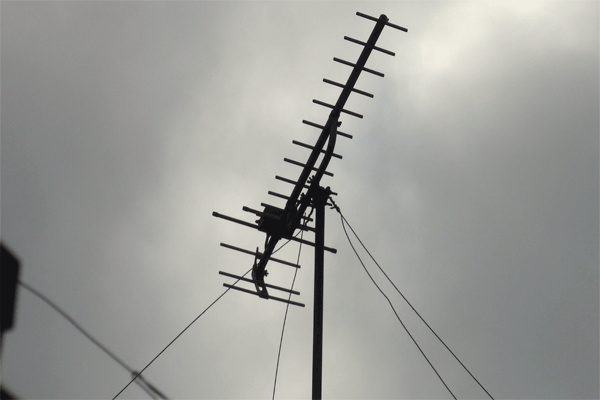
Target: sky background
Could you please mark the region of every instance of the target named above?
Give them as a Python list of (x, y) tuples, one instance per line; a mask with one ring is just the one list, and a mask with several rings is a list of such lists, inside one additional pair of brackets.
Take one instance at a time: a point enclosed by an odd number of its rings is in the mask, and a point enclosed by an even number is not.
[[(496, 399), (598, 399), (599, 384), (599, 2), (587, 2), (5, 2), (1, 2), (1, 239), (22, 261), (21, 279), (48, 296), (131, 367), (140, 370), (224, 290), (219, 270), (241, 275), (252, 266), (252, 257), (219, 247), (223, 242), (253, 250), (264, 243), (264, 234), (211, 216), (213, 210), (248, 221), (256, 220), (241, 207), (261, 208), (260, 202), (283, 206), (268, 190), (289, 194), (293, 186), (274, 180), (275, 174), (297, 179), (301, 169), (283, 162), (284, 156), (304, 162), (309, 151), (291, 144), (292, 139), (314, 144), (319, 131), (300, 123), (304, 119), (324, 124), (329, 110), (312, 103), (313, 98), (334, 104), (340, 89), (321, 82), (323, 77), (345, 83), (351, 68), (331, 61), (334, 56), (354, 62), (362, 48), (343, 39), (345, 34), (365, 42), (375, 23), (355, 16), (356, 10), (376, 17), (385, 12), (391, 22), (408, 28), (408, 34), (386, 27), (377, 45), (396, 52), (395, 58), (374, 52), (366, 66), (385, 73), (385, 79), (363, 73), (356, 87), (374, 94), (374, 99), (352, 95), (346, 108), (364, 114), (364, 120), (344, 115), (342, 129), (355, 139), (338, 138), (336, 152), (344, 156), (329, 165), (335, 177), (322, 180), (337, 193), (336, 202), (366, 245), (407, 298)], [(336, 211), (327, 210), (326, 244), (339, 250), (325, 256), (324, 398), (450, 398), (367, 276), (347, 243)], [(145, 377), (171, 398), (270, 398), (285, 305), (230, 291), (144, 372)], [(130, 380), (129, 374), (35, 296), (21, 289), (17, 295), (16, 327), (3, 338), (2, 383), (23, 398), (111, 398)], [(290, 308), (279, 369), (276, 398), (311, 398), (313, 250), (304, 245), (296, 287), (306, 308)], [(409, 329), (458, 398), (486, 398), (474, 382), (368, 263)], [(289, 287), (293, 277), (292, 268), (273, 264), (267, 281)], [(121, 398), (149, 398), (137, 385), (130, 385)], [(279, 255), (295, 261), (299, 246), (292, 242)]]

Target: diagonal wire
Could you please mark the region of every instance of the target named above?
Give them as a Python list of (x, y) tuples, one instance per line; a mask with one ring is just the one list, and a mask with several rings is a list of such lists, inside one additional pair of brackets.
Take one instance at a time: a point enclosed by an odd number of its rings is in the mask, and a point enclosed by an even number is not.
[[(276, 367), (273, 389), (272, 400), (276, 399), (275, 398), (275, 394), (278, 372), (280, 358), (285, 327), (290, 303), (288, 302), (286, 306), (280, 340), (278, 353)], [(294, 275), (290, 290), (294, 290), (293, 289), (297, 274), (298, 269), (295, 269)], [(297, 260), (297, 264), (299, 264), (300, 256), (301, 254), (302, 242), (300, 242)], [(301, 239), (303, 239), (303, 229), (300, 230)], [(288, 297), (288, 301), (291, 299), (292, 292), (290, 292)], [(308, 219), (306, 219), (304, 225), (305, 228), (308, 222)], [(314, 209), (314, 207), (309, 214), (309, 219)]]
[(352, 231), (354, 235), (367, 253), (377, 266), (387, 279), (393, 286), (400, 295), (422, 321), (457, 361), (473, 379), (490, 398), (494, 400), (492, 396), (463, 363), (461, 361), (449, 347), (425, 320), (418, 312), (410, 302), (398, 288), (375, 259), (366, 247), (338, 208), (338, 211), (345, 222)]
[[(389, 298), (377, 284), (367, 269), (365, 265), (354, 247), (346, 230), (343, 217), (341, 219), (343, 229), (350, 245), (370, 279), (384, 297), (385, 297), (397, 318), (402, 326), (428, 363), (434, 371), (442, 383), (455, 400), (456, 400), (456, 397), (447, 385), (431, 362), (416, 341), (400, 318), (393, 305)], [(341, 217), (341, 211), (340, 214)]]
[[(111, 400), (114, 400), (132, 383), (169, 347), (193, 324), (207, 311), (219, 300), (231, 289), (228, 288), (219, 296), (203, 311), (193, 320), (168, 344), (138, 373), (134, 376), (132, 380), (115, 395)], [(235, 286), (239, 280), (247, 275), (252, 269), (252, 268), (234, 282), (232, 286)]]
[[(18, 284), (25, 289), (36, 296), (50, 306), (68, 321), (72, 325), (77, 329), (88, 339), (116, 362), (119, 364), (131, 374), (135, 374), (136, 372), (89, 333), (67, 313), (60, 307), (43, 294), (28, 284), (18, 279)], [(142, 377), (140, 377), (144, 384), (141, 382), (137, 382), (138, 384), (151, 398), (156, 399), (155, 395), (160, 396), (157, 398), (168, 399), (165, 395), (148, 382)]]

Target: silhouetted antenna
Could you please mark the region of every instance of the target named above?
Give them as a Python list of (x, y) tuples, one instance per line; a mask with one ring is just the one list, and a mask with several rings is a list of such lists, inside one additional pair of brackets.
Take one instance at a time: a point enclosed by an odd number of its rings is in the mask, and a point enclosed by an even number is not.
[[(362, 119), (364, 115), (344, 108), (351, 93), (356, 93), (373, 99), (374, 95), (354, 87), (362, 71), (384, 77), (382, 73), (364, 66), (373, 50), (392, 56), (394, 52), (375, 46), (382, 31), (387, 26), (407, 32), (407, 29), (390, 23), (384, 14), (377, 18), (359, 12), (355, 15), (377, 22), (366, 42), (345, 36), (343, 39), (364, 47), (358, 59), (355, 63), (334, 57), (333, 60), (353, 68), (345, 84), (328, 79), (322, 79), (326, 83), (343, 89), (334, 105), (315, 99), (313, 103), (332, 109), (324, 126), (304, 119), (303, 123), (321, 130), (319, 137), (313, 146), (295, 140), (291, 143), (311, 150), (309, 157), (304, 163), (286, 158), (283, 161), (303, 168), (298, 178), (294, 180), (276, 175), (276, 179), (290, 184), (294, 186), (290, 195), (286, 195), (270, 191), (267, 194), (287, 201), (282, 208), (262, 203), (262, 212), (245, 206), (243, 210), (259, 217), (254, 224), (214, 212), (214, 216), (264, 232), (266, 236), (263, 251), (252, 251), (221, 243), (222, 246), (254, 257), (251, 279), (220, 271), (221, 275), (254, 284), (254, 290), (224, 284), (226, 287), (248, 293), (264, 299), (270, 299), (304, 307), (303, 304), (270, 295), (267, 288), (296, 295), (300, 292), (265, 283), (265, 279), (267, 275), (266, 266), (269, 260), (300, 269), (300, 265), (272, 257), (278, 242), (283, 239), (299, 242), (315, 247), (315, 276), (313, 350), (313, 399), (321, 399), (322, 333), (323, 311), (323, 265), (324, 251), (337, 252), (337, 250), (324, 246), (324, 223), (325, 207), (330, 196), (336, 194), (329, 189), (319, 186), (324, 174), (333, 177), (333, 173), (326, 170), (332, 158), (343, 158), (334, 152), (337, 135), (352, 139), (352, 135), (338, 131), (341, 122), (339, 118), (342, 113)], [(303, 224), (304, 215), (308, 207), (316, 209), (315, 228), (309, 227)], [(299, 229), (315, 232), (314, 242), (298, 238), (293, 234)], [(319, 156), (322, 162), (316, 167)]]

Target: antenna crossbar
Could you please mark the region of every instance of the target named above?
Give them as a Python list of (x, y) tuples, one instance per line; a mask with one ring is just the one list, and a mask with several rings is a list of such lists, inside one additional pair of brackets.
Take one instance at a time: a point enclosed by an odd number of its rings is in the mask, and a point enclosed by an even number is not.
[[(319, 129), (323, 129), (325, 128), (323, 125), (317, 124), (313, 122), (307, 120), (303, 120), (302, 123)], [(351, 139), (353, 138), (353, 136), (349, 134), (342, 132), (338, 130), (337, 133), (338, 135)]]
[[(336, 107), (335, 106), (321, 101), (319, 100), (313, 99), (313, 103), (324, 106), (328, 108), (334, 109)], [(359, 114), (355, 112), (344, 109), (340, 109), (341, 112), (354, 116), (361, 119), (363, 118), (363, 115)]]
[[(344, 36), (344, 39), (351, 42), (364, 46), (368, 45), (366, 43), (353, 38), (346, 36)], [(395, 53), (391, 51), (375, 46), (373, 46), (373, 49), (384, 53), (393, 56), (395, 56)]]
[[(247, 254), (254, 256), (257, 256), (262, 259), (263, 253), (254, 251), (251, 251), (234, 246), (224, 243), (220, 243), (221, 246), (230, 249)], [(287, 261), (272, 257), (270, 257), (269, 260), (296, 268), (301, 268), (300, 264), (295, 264)]]
[[(253, 280), (248, 278), (221, 271), (219, 271), (219, 274), (225, 276), (251, 283), (253, 283)], [(278, 290), (297, 295), (300, 295), (300, 292), (292, 290), (278, 286), (270, 284), (265, 284), (266, 286), (267, 287)]]
[[(363, 66), (361, 69), (365, 71), (381, 77), (384, 77), (384, 74), (380, 72), (367, 68)], [(353, 67), (355, 67), (358, 65), (353, 63), (334, 57), (333, 60), (340, 63)]]
[[(224, 283), (223, 286), (232, 289), (240, 291), (260, 297), (263, 297), (260, 294), (254, 291), (242, 288)], [(289, 300), (276, 297), (272, 296), (269, 295), (268, 299), (270, 299), (281, 302), (302, 307), (305, 307), (305, 304)]]
[[(291, 142), (296, 145), (310, 149), (314, 149), (314, 146), (309, 145), (305, 143), (294, 140)], [(338, 154), (334, 153), (331, 155), (335, 158), (342, 159), (342, 156)], [(321, 153), (325, 153), (325, 150), (321, 150)]]
[[(355, 88), (351, 88), (351, 91), (372, 98), (374, 97), (374, 95), (370, 93), (369, 93)], [(325, 78), (324, 77), (323, 82), (336, 86), (340, 87), (344, 89), (345, 87), (346, 86), (342, 84)], [(339, 130), (337, 134), (340, 134)]]
[[(284, 158), (284, 161), (297, 166), (304, 167), (307, 165), (297, 161), (286, 158)], [(332, 177), (334, 176), (333, 173), (326, 171), (324, 171), (323, 174), (328, 176)], [(318, 169), (314, 167), (312, 169), (313, 171), (317, 171)]]

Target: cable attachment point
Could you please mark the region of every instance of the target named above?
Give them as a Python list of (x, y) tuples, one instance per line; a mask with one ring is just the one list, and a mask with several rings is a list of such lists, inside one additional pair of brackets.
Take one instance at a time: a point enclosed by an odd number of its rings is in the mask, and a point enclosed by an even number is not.
[(334, 209), (339, 213), (341, 214), (340, 208), (337, 205), (333, 199), (331, 195), (329, 198), (329, 200), (332, 205), (330, 208), (330, 209)]

